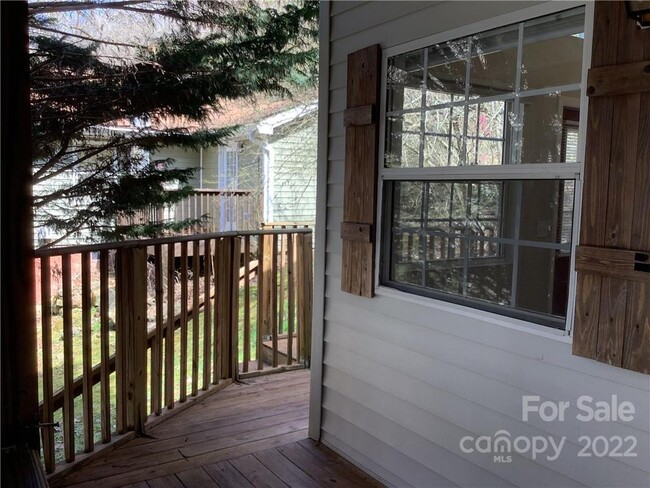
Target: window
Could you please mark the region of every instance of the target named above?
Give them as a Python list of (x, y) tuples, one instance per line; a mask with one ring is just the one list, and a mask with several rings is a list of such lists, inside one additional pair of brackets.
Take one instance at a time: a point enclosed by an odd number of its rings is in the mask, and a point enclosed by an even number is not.
[(500, 313), (557, 328), (565, 328), (575, 190), (581, 169), (578, 159), (578, 115), (580, 106), (584, 28), (584, 8), (578, 8), (388, 57), (387, 65), (384, 164), (380, 174), (383, 182), (383, 234), (381, 283), (395, 288)]

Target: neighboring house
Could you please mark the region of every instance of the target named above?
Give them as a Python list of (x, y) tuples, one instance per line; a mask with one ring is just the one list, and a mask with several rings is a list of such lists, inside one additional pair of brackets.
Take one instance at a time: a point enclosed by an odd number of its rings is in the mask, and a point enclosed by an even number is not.
[[(321, 2), (321, 68), (318, 213), (317, 217), (310, 434), (391, 486), (647, 487), (650, 481), (650, 290), (646, 264), (650, 251), (649, 94), (640, 74), (650, 58), (650, 30), (639, 31), (620, 2), (486, 2), (331, 2)], [(629, 414), (615, 418), (605, 415), (624, 401)]]
[[(301, 103), (286, 101), (279, 106), (267, 104), (257, 106), (258, 110), (250, 113), (237, 110), (227, 119), (220, 117), (210, 123), (215, 126), (240, 125), (239, 129), (224, 146), (206, 148), (199, 151), (187, 151), (176, 148), (167, 148), (151, 155), (152, 159), (173, 158), (177, 167), (197, 169), (191, 185), (198, 189), (247, 190), (251, 192), (253, 214), (245, 216), (252, 228), (258, 228), (262, 222), (298, 222), (313, 223), (315, 219), (316, 199), (317, 101)], [(222, 217), (223, 230), (231, 230), (234, 226)], [(229, 212), (227, 205), (220, 209), (225, 213)]]
[[(210, 147), (195, 151), (172, 147), (148, 155), (149, 160), (172, 158), (177, 168), (196, 168), (196, 173), (188, 183), (205, 195), (204, 200), (189, 200), (178, 203), (173, 209), (164, 209), (159, 216), (166, 219), (194, 218), (209, 213), (209, 230), (258, 229), (261, 223), (281, 222), (314, 223), (316, 208), (317, 101), (300, 99), (251, 102), (231, 103), (225, 107), (225, 112), (213, 117), (209, 124), (215, 127), (240, 126), (225, 146)], [(39, 246), (58, 237), (39, 223), (45, 212), (63, 218), (70, 210), (69, 203), (55, 202), (36, 214), (34, 245)], [(35, 186), (35, 194), (44, 194), (75, 183), (79, 176), (77, 169), (61, 174), (44, 184)], [(90, 235), (85, 231), (61, 241), (58, 245), (73, 245), (86, 242)], [(95, 129), (91, 135), (100, 140), (104, 131), (130, 131), (132, 127), (114, 126)], [(83, 202), (72, 202), (82, 207)]]

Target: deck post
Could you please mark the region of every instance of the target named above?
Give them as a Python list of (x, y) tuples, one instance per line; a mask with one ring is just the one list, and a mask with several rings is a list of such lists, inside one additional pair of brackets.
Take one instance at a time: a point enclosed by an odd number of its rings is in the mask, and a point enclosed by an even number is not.
[(116, 313), (117, 317), (116, 354), (117, 387), (118, 393), (118, 430), (127, 431), (134, 430), (139, 434), (144, 433), (144, 426), (147, 416), (146, 400), (147, 396), (147, 256), (146, 247), (118, 249), (116, 260)]

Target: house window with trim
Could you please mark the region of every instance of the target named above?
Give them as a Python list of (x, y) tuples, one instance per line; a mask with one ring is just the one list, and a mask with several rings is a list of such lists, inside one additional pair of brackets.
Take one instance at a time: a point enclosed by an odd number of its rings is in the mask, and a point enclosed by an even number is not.
[(387, 286), (559, 328), (565, 328), (576, 187), (582, 169), (578, 159), (578, 116), (580, 108), (585, 10), (581, 7), (402, 53), (387, 53), (384, 163), (380, 173), (383, 184), (383, 229), (381, 283)]

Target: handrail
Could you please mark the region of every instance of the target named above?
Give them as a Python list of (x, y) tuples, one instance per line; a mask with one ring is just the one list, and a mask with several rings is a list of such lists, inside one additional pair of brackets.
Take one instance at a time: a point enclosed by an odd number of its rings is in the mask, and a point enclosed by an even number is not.
[[(80, 448), (89, 454), (95, 450), (94, 430), (99, 420), (102, 443), (112, 442), (112, 421), (116, 421), (118, 435), (132, 430), (139, 434), (153, 421), (151, 415), (172, 415), (182, 403), (200, 398), (198, 390), (213, 391), (238, 378), (308, 366), (310, 359), (312, 263), (312, 230), (308, 228), (285, 228), (250, 231), (234, 231), (85, 245), (41, 250), (34, 253), (35, 264), (41, 267), (40, 318), (35, 325), (41, 328), (42, 348), (43, 401), (39, 406), (40, 420), (49, 427), (61, 416), (64, 430), (57, 432), (48, 427), (43, 432), (43, 457), (47, 472), (56, 475), (57, 445), (63, 445), (66, 463), (73, 463)], [(63, 325), (63, 342), (51, 341), (54, 324), (51, 306), (53, 293), (62, 294), (63, 310), (56, 326)], [(63, 388), (53, 382), (53, 371), (63, 371)], [(83, 361), (82, 375), (73, 377), (74, 365)], [(92, 392), (95, 385), (102, 387), (99, 402)], [(99, 252), (97, 264), (90, 259), (92, 252)], [(81, 296), (81, 305), (73, 305), (73, 297)], [(97, 364), (89, 360), (97, 354), (101, 358)], [(92, 293), (98, 293), (99, 302), (92, 301)], [(99, 323), (92, 325), (92, 314), (98, 317)], [(80, 308), (80, 314), (72, 313), (73, 308)], [(108, 330), (113, 319), (116, 329)]]
[(72, 246), (47, 248), (34, 250), (34, 257), (38, 258), (43, 257), (48, 257), (106, 250), (126, 249), (136, 247), (141, 247), (184, 242), (191, 242), (210, 239), (264, 235), (297, 234), (307, 234), (313, 231), (308, 228), (292, 228), (290, 229), (266, 229), (243, 231), (230, 231), (214, 233), (186, 235), (184, 236), (172, 236), (157, 238), (111, 242)]
[(246, 189), (223, 189), (195, 188), (192, 193), (202, 194), (229, 195), (238, 195), (247, 196), (252, 195), (253, 191)]

